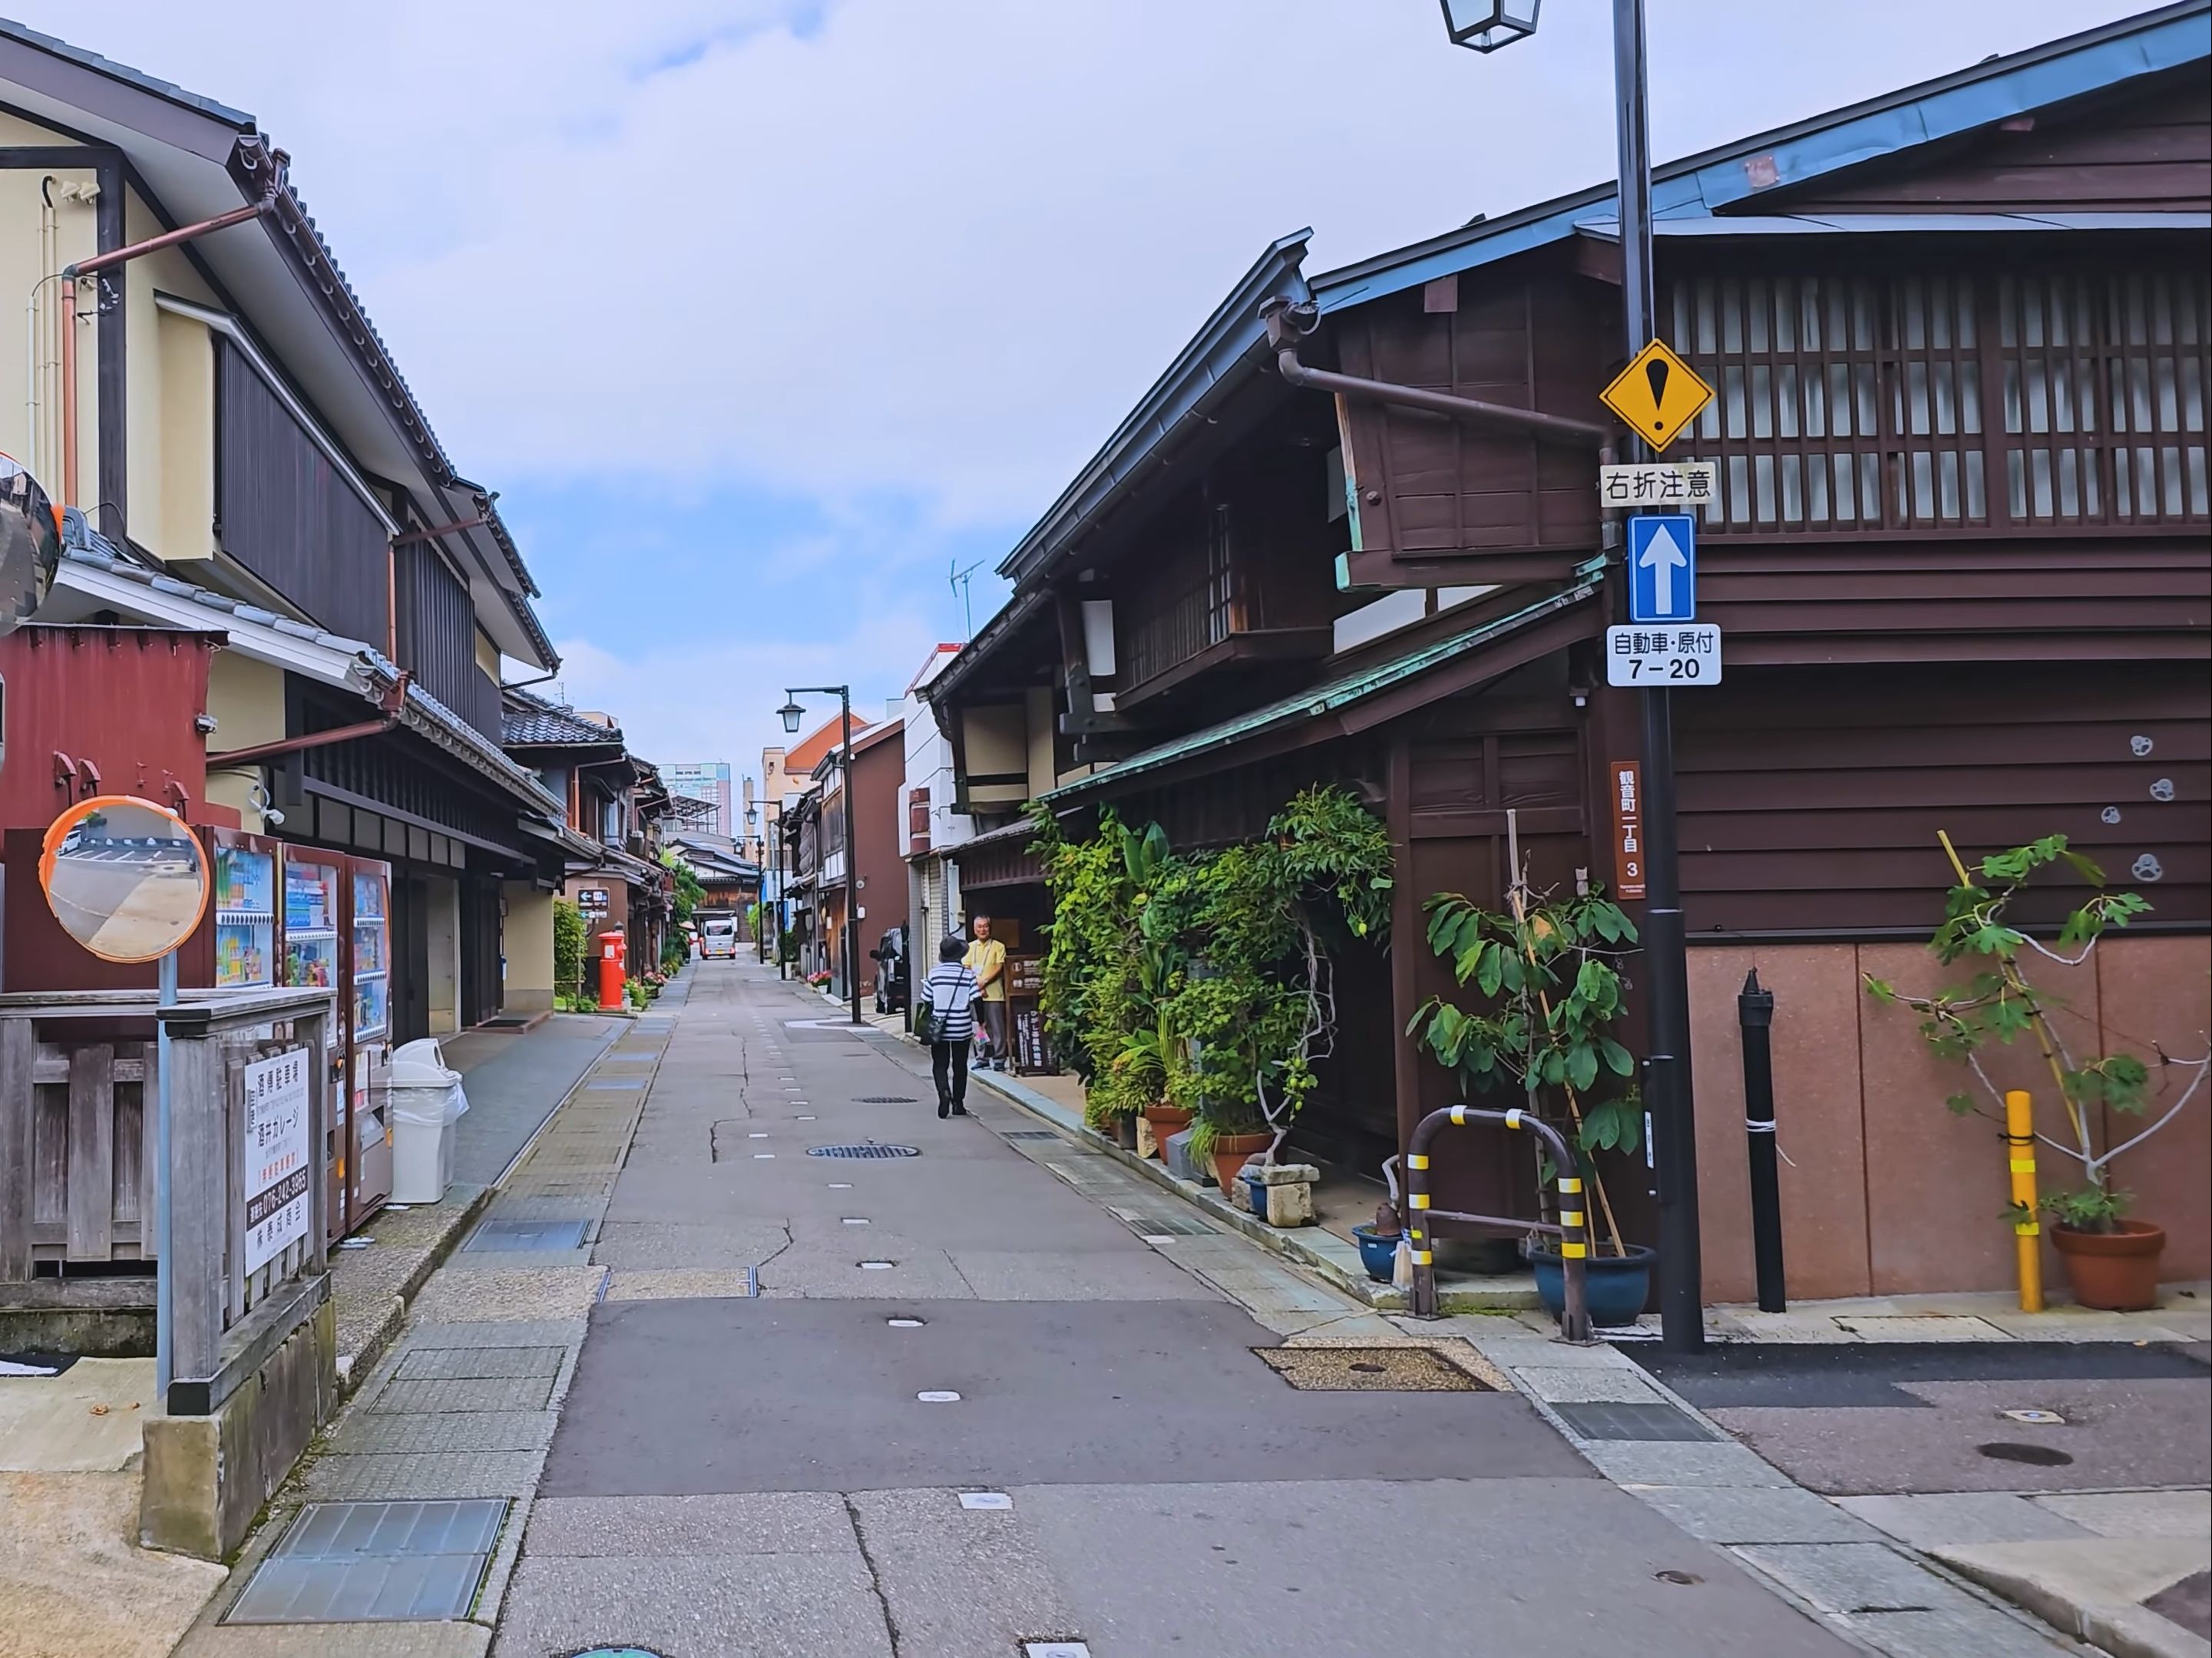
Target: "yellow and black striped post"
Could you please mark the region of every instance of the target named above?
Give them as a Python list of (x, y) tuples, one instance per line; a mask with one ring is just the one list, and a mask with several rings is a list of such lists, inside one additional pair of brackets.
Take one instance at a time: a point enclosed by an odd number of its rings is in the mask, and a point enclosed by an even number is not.
[[(1407, 1153), (1409, 1247), (1413, 1268), (1412, 1311), (1418, 1316), (1437, 1316), (1438, 1300), (1434, 1272), (1434, 1221), (1440, 1218), (1480, 1224), (1507, 1231), (1548, 1233), (1559, 1236), (1565, 1297), (1560, 1329), (1570, 1341), (1586, 1342), (1591, 1339), (1586, 1298), (1586, 1273), (1589, 1235), (1577, 1165), (1559, 1132), (1523, 1108), (1504, 1110), (1471, 1107), (1462, 1103), (1427, 1114), (1415, 1127)], [(1429, 1189), (1432, 1143), (1442, 1128), (1480, 1122), (1534, 1133), (1546, 1141), (1559, 1174), (1559, 1223), (1434, 1210)]]
[(2032, 1096), (2026, 1090), (2010, 1090), (2005, 1095), (2007, 1147), (2012, 1198), (2020, 1212), (2014, 1223), (2020, 1303), (2022, 1311), (2033, 1313), (2044, 1310)]

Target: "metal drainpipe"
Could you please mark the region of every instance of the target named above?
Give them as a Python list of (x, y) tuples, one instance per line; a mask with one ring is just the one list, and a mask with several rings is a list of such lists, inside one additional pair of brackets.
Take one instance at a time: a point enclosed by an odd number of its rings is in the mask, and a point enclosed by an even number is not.
[(213, 232), (271, 214), (286, 182), (289, 158), (279, 150), (267, 192), (252, 204), (67, 265), (60, 272), (59, 294), (63, 470), (62, 500), (64, 506), (82, 505), (78, 499), (76, 363), (76, 283), (79, 277), (99, 273), (147, 254), (191, 241)]
[(1294, 386), (1358, 399), (1417, 410), (1519, 434), (1596, 449), (1609, 457), (1613, 441), (1611, 429), (1601, 424), (1433, 392), (1427, 389), (1350, 376), (1305, 366), (1297, 356), (1297, 343), (1318, 325), (1317, 313), (1310, 302), (1297, 303), (1277, 297), (1264, 303), (1261, 311), (1281, 375)]
[(238, 749), (209, 753), (206, 757), (211, 767), (230, 768), (390, 732), (398, 725), (410, 675), (403, 670), (399, 678), (376, 701), (386, 712), (379, 719)]

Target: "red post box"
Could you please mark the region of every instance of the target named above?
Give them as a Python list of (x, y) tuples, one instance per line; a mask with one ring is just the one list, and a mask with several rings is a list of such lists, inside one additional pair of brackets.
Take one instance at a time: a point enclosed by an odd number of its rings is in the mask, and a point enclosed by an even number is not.
[(623, 932), (611, 930), (597, 936), (599, 947), (599, 1005), (604, 1009), (618, 1009), (623, 1006), (627, 976), (626, 963), (626, 936)]

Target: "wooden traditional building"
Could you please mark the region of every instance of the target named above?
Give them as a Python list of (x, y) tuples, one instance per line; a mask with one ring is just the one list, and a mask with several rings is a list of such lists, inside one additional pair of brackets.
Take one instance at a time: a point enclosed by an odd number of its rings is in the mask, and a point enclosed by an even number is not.
[(390, 865), (392, 1032), (399, 1040), (479, 1023), (498, 1014), (512, 980), (533, 995), (551, 987), (550, 893), (575, 845), (556, 801), (501, 751), (502, 660), (550, 672), (558, 661), (531, 604), (538, 591), (488, 489), (459, 472), (289, 180), (287, 160), (248, 114), (12, 23), (0, 23), (0, 262), (28, 301), (27, 327), (0, 332), (0, 383), (25, 389), (0, 405), (0, 445), (81, 513), (44, 620), (222, 633), (198, 714), (207, 780), (194, 821)]
[[(1942, 1110), (1953, 1085), (1899, 1023), (1863, 1011), (1862, 974), (1920, 983), (1949, 873), (1936, 831), (1975, 853), (2061, 832), (2156, 906), (2069, 996), (2104, 1041), (2190, 1055), (2205, 1049), (2212, 897), (2212, 515), (2205, 412), (2212, 344), (2212, 6), (2192, 0), (1660, 167), (1654, 177), (1659, 329), (1719, 393), (1669, 457), (1715, 462), (1720, 494), (1699, 527), (1699, 616), (1723, 629), (1725, 681), (1674, 698), (1709, 1291), (1725, 1299), (1749, 1290), (1734, 994), (1752, 966), (1773, 991), (1792, 1290), (1828, 1296), (2002, 1285), (2011, 1271), (2002, 1162), (1985, 1132)], [(1439, 890), (1501, 900), (1509, 811), (1540, 888), (1617, 880), (1613, 763), (1641, 761), (1636, 694), (1608, 688), (1600, 647), (1623, 601), (1596, 489), (1596, 442), (1567, 426), (1540, 435), (1412, 406), (1428, 392), (1601, 423), (1597, 394), (1622, 365), (1617, 208), (1610, 185), (1502, 216), (1322, 276), (1305, 273), (1304, 232), (1270, 247), (1001, 568), (1013, 597), (930, 687), (958, 768), (957, 806), (986, 829), (1037, 799), (1075, 824), (1104, 805), (1191, 849), (1251, 836), (1298, 786), (1340, 781), (1387, 819), (1400, 856), (1394, 948), (1339, 979), (1344, 1039), (1299, 1129), (1310, 1151), (1371, 1174), (1454, 1089), (1403, 1034), (1413, 1009), (1449, 980), (1421, 944), (1420, 903)], [(2212, 1272), (2206, 1190), (2212, 1114), (2198, 1109), (2120, 1173), (2169, 1233), (2170, 1276)], [(1522, 1156), (1468, 1141), (1450, 1176), (1477, 1207), (1526, 1202)], [(1630, 1226), (1650, 1237), (1649, 1212), (1624, 1170)]]

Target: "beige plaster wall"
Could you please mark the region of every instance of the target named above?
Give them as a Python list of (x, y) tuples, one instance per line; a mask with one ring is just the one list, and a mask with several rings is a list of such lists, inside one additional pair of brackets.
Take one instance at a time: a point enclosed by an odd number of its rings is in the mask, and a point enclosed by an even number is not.
[(554, 993), (554, 893), (539, 890), (527, 882), (503, 882), (502, 950), (504, 960), (502, 1007), (508, 1011), (535, 1012), (551, 1009)]
[[(1705, 1294), (1709, 1301), (1748, 1301), (1754, 1292), (1737, 993), (1752, 968), (1776, 997), (1772, 1042), (1783, 1217), (1789, 1293), (1795, 1299), (2011, 1288), (2014, 1283), (2012, 1233), (2000, 1218), (2010, 1197), (2005, 1150), (1995, 1121), (1950, 1114), (1943, 1102), (1972, 1084), (1965, 1072), (1928, 1054), (1910, 1010), (1875, 1003), (1863, 993), (1863, 975), (1884, 978), (1908, 993), (1927, 993), (1949, 975), (1917, 944), (1693, 947), (1690, 964)], [(2212, 938), (2124, 935), (2108, 938), (2081, 969), (2039, 964), (2034, 981), (2064, 1000), (2060, 1029), (2081, 1055), (2106, 1045), (2137, 1053), (2154, 1066), (2154, 1102), (2175, 1098), (2188, 1073), (2156, 1064), (2159, 1046), (2178, 1058), (2203, 1056), (2212, 1023)], [(2143, 1150), (2119, 1160), (2120, 1185), (2137, 1193), (2136, 1214), (2167, 1230), (2164, 1276), (2179, 1282), (2212, 1274), (2212, 1087)], [(1993, 1079), (2035, 1095), (2038, 1128), (2063, 1136), (2056, 1086), (2032, 1042), (1990, 1058)], [(2039, 1151), (2042, 1190), (2080, 1183), (2076, 1166), (2046, 1146)], [(2063, 1269), (2046, 1242), (2046, 1281), (2063, 1287)]]

